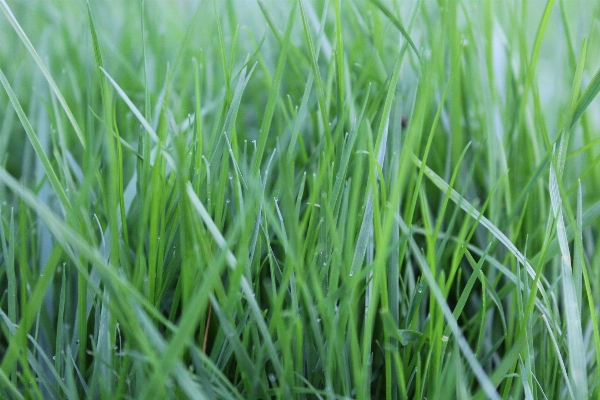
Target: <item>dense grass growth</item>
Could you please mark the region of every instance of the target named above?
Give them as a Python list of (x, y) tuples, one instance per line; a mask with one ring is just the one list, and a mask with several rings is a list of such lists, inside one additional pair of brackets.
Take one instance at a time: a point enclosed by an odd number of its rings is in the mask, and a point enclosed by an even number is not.
[(45, 1), (0, 0), (0, 343), (0, 399), (98, 398), (203, 398), (574, 399), (600, 398), (600, 231), (600, 104), (600, 3), (593, 1), (342, 0), (118, 1), (83, 0)]

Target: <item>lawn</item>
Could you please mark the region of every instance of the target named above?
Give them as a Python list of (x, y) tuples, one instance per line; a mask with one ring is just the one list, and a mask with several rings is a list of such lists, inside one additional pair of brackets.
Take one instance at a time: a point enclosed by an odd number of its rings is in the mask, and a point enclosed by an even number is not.
[(409, 0), (172, 0), (0, 0), (0, 398), (15, 399), (370, 399), (599, 399), (600, 393), (600, 99), (600, 3), (593, 0)]

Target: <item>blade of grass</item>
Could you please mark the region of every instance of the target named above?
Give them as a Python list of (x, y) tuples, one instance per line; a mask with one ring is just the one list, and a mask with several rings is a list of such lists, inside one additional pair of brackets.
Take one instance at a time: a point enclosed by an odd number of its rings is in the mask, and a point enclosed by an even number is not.
[(66, 214), (71, 208), (69, 199), (68, 199), (65, 191), (58, 178), (50, 161), (46, 155), (38, 138), (23, 110), (13, 90), (1, 69), (0, 70), (0, 81), (4, 87), (10, 100), (33, 147), (35, 152), (44, 168), (46, 174), (63, 207), (63, 213)]
[(388, 8), (382, 3), (378, 0), (370, 0), (380, 11), (384, 13), (389, 20), (396, 26), (412, 49), (417, 57), (417, 58), (421, 64), (421, 57), (419, 52), (411, 39), (409, 34), (402, 24)]
[(84, 150), (86, 149), (86, 142), (82, 132), (78, 124), (67, 103), (51, 75), (34, 48), (26, 34), (8, 6), (5, 0), (0, 0), (0, 7), (8, 20), (38, 66), (53, 92), (59, 101), (69, 120)]
[(285, 33), (283, 39), (282, 48), (278, 58), (274, 77), (270, 88), (269, 95), (265, 109), (265, 113), (259, 131), (259, 135), (256, 149), (252, 165), (252, 172), (256, 175), (259, 170), (269, 134), (275, 108), (276, 104), (279, 99), (279, 92), (287, 59), (287, 55), (290, 47), (291, 35), (296, 13), (296, 2), (294, 2), (289, 15)]
[(572, 129), (579, 119), (583, 113), (594, 99), (600, 91), (600, 68), (598, 70), (590, 82), (577, 102), (573, 111), (573, 116), (570, 123), (569, 128)]
[[(550, 194), (554, 216), (557, 220), (557, 234), (562, 257), (561, 260), (562, 274), (563, 303), (566, 326), (566, 335), (568, 351), (568, 356), (569, 376), (573, 390), (573, 393), (576, 399), (583, 399), (588, 398), (588, 392), (587, 373), (585, 352), (583, 346), (583, 339), (581, 327), (581, 321), (580, 304), (577, 299), (581, 297), (581, 292), (577, 293), (576, 284), (573, 275), (571, 258), (562, 211), (562, 200), (558, 189), (557, 176), (552, 165), (550, 166)], [(580, 230), (577, 234), (581, 235)]]

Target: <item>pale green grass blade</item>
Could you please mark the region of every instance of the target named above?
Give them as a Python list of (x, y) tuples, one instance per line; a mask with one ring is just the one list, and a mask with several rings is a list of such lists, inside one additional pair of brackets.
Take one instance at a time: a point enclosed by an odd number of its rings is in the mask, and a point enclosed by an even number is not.
[[(216, 19), (217, 23), (217, 29), (219, 41), (220, 51), (221, 66), (225, 78), (226, 90), (226, 99), (231, 98), (231, 70), (232, 66), (228, 69), (226, 54), (225, 44), (222, 26), (220, 17), (218, 13), (217, 7), (217, 3), (215, 0), (213, 3), (213, 10), (217, 17)], [(233, 59), (232, 62), (233, 65)]]
[(0, 81), (4, 87), (18, 116), (37, 155), (44, 168), (45, 172), (63, 207), (65, 215), (70, 209), (70, 203), (67, 197), (65, 190), (62, 186), (50, 161), (44, 152), (41, 144), (38, 138), (24, 112), (16, 96), (2, 70), (0, 70)]
[(421, 61), (421, 56), (419, 52), (411, 39), (409, 34), (402, 24), (388, 8), (382, 3), (378, 0), (370, 0), (377, 8), (385, 14), (388, 19), (396, 26), (412, 49), (417, 57), (420, 63)]
[[(335, 78), (337, 82), (337, 104), (343, 104), (346, 99), (344, 83), (345, 83), (345, 62), (343, 31), (341, 19), (341, 0), (334, 1), (335, 23), (335, 60), (336, 74)], [(338, 111), (338, 118), (342, 118), (343, 114), (343, 110), (341, 107)]]
[(44, 64), (22, 28), (5, 1), (6, 0), (0, 0), (0, 8), (27, 49), (43, 74), (50, 87), (62, 106), (83, 148), (86, 149), (86, 142), (82, 132), (77, 122), (61, 92), (55, 82), (50, 73)]
[(552, 205), (554, 216), (557, 220), (557, 232), (561, 253), (563, 300), (563, 304), (566, 326), (566, 334), (568, 353), (569, 379), (573, 389), (575, 399), (584, 399), (588, 398), (588, 392), (587, 373), (585, 352), (583, 346), (583, 339), (581, 325), (581, 313), (573, 274), (571, 257), (562, 212), (562, 201), (558, 187), (557, 177), (554, 171), (554, 167), (551, 164), (550, 171), (550, 179), (549, 186)]
[(278, 100), (280, 88), (287, 60), (287, 56), (290, 46), (292, 30), (296, 12), (296, 2), (294, 2), (289, 17), (283, 39), (282, 48), (278, 58), (275, 75), (271, 84), (269, 95), (265, 109), (265, 113), (260, 127), (256, 150), (252, 165), (252, 170), (254, 174), (258, 173), (262, 160), (270, 130), (275, 109)]
[[(525, 112), (530, 92), (535, 80), (535, 69), (538, 63), (542, 42), (545, 35), (554, 3), (554, 0), (547, 0), (544, 11), (539, 24), (537, 28), (535, 40), (530, 59), (527, 64), (527, 72), (524, 91), (521, 98), (521, 103), (518, 116), (520, 123), (525, 117)], [(514, 127), (518, 127), (516, 123)]]
[[(580, 83), (583, 72), (584, 64), (587, 50), (586, 41), (584, 39), (582, 46), (578, 63), (571, 89), (571, 98), (569, 110), (569, 115), (574, 115), (576, 106), (575, 103), (578, 96)], [(558, 179), (562, 179), (568, 148), (571, 132), (571, 125), (563, 131), (561, 136), (556, 159), (556, 171)], [(566, 212), (570, 212), (569, 207)]]
[(294, 151), (298, 142), (298, 137), (300, 133), (300, 128), (302, 123), (306, 120), (308, 112), (308, 104), (309, 98), (314, 82), (314, 75), (312, 71), (311, 71), (307, 80), (303, 94), (300, 106), (296, 115), (294, 119), (294, 123), (292, 126), (292, 132), (288, 147), (286, 158), (292, 160)]
[(227, 242), (202, 203), (194, 191), (194, 190), (189, 181), (186, 188), (187, 190), (187, 194), (198, 213), (206, 225), (208, 230), (219, 248), (226, 252), (227, 261), (231, 269), (235, 269), (237, 262), (236, 258), (232, 252), (228, 248)]
[[(581, 115), (583, 109), (576, 119), (575, 118), (576, 113), (578, 109), (577, 104), (578, 104), (581, 82), (584, 70), (584, 66), (587, 52), (587, 41), (588, 40), (584, 39), (581, 48), (580, 53), (573, 80), (571, 90), (571, 97), (569, 107), (569, 115), (571, 116), (571, 120), (566, 122), (569, 124), (565, 127), (569, 129), (569, 130), (573, 130), (574, 125)], [(564, 161), (560, 160), (561, 164)]]
[(102, 72), (113, 86), (119, 95), (142, 125), (149, 135), (152, 140), (156, 143), (160, 142), (159, 138), (156, 132), (139, 110), (129, 98), (125, 92), (121, 88), (108, 73), (105, 69), (101, 67)]
[(327, 116), (328, 108), (326, 101), (325, 87), (324, 86), (318, 63), (318, 58), (319, 54), (315, 48), (310, 30), (306, 7), (304, 0), (300, 0), (300, 6), (305, 38), (309, 50), (312, 70), (315, 81), (320, 117), (323, 124), (326, 146), (331, 139), (330, 136), (330, 129)]
[[(217, 163), (222, 154), (224, 146), (225, 146), (223, 138), (226, 138), (225, 141), (229, 140), (226, 135), (235, 132), (235, 125), (243, 93), (255, 68), (254, 66), (248, 73), (246, 73), (247, 69), (243, 68), (240, 72), (240, 77), (233, 93), (233, 96), (223, 124), (223, 130), (222, 135), (219, 135), (217, 143), (214, 147), (210, 159), (210, 163)], [(225, 173), (223, 169), (221, 173)]]
[(598, 70), (586, 88), (577, 102), (573, 111), (573, 116), (570, 123), (570, 129), (572, 129), (579, 119), (583, 113), (594, 99), (600, 91), (600, 68)]

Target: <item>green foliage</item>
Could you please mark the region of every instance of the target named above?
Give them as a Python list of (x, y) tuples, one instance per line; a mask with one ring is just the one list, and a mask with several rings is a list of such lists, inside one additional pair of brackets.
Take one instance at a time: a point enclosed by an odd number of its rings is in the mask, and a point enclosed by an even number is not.
[(135, 398), (251, 399), (256, 398), (581, 399), (600, 398), (600, 253), (597, 249), (600, 209), (599, 127), (600, 55), (597, 2), (550, 0), (545, 3), (441, 0), (202, 1), (0, 1), (0, 84), (0, 398), (22, 399)]

